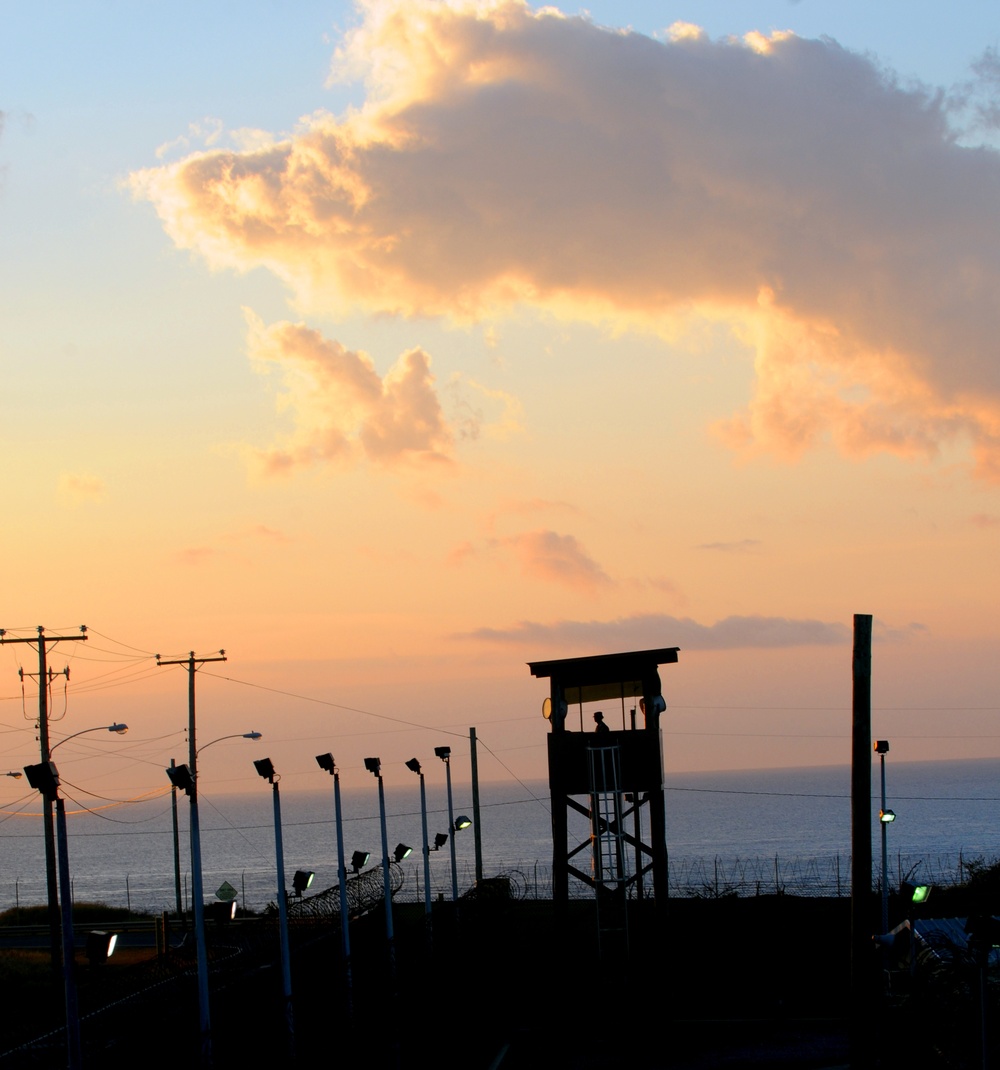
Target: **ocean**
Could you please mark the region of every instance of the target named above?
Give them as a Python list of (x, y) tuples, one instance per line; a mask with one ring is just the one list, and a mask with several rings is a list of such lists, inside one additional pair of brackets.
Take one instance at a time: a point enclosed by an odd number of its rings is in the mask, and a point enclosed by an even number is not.
[[(810, 768), (668, 774), (665, 795), (671, 895), (785, 892), (803, 894), (850, 894), (850, 769), (846, 766)], [(953, 883), (971, 858), (1000, 858), (1000, 792), (997, 785), (998, 761), (970, 760), (887, 764), (887, 804), (898, 816), (888, 830), (889, 883), (915, 875), (924, 883)], [(67, 822), (74, 900), (103, 902), (146, 913), (174, 908), (173, 843), (169, 797), (99, 812), (71, 813)], [(216, 797), (203, 789), (199, 796), (205, 894), (209, 899), (226, 881), (236, 889), (241, 904), (258, 911), (277, 898), (271, 791)], [(551, 886), (551, 841), (547, 782), (508, 782), (481, 785), (481, 834), (485, 876), (511, 873), (521, 894), (547, 897)], [(336, 885), (336, 835), (331, 781), (326, 790), (281, 796), (286, 883), (297, 868), (316, 872), (312, 893)], [(45, 902), (44, 851), (40, 817), (0, 811), (0, 909)], [(423, 898), (419, 793), (415, 777), (403, 784), (385, 783), (389, 848), (403, 842), (415, 850), (403, 864), (405, 882), (399, 899)], [(344, 792), (345, 852), (369, 851), (374, 865), (381, 856), (377, 793), (373, 783), (369, 790)], [(473, 829), (456, 833), (460, 892), (472, 886), (475, 875)], [(179, 796), (181, 861), (185, 907), (191, 898), (187, 798)], [(447, 831), (447, 809), (443, 786), (428, 786), (429, 835)], [(450, 895), (449, 846), (431, 855), (431, 892)], [(872, 764), (872, 836), (874, 869), (880, 870), (878, 762)], [(466, 785), (456, 790), (455, 813), (472, 815), (471, 792)], [(579, 843), (587, 838), (588, 828), (583, 818), (570, 834)], [(40, 810), (36, 797), (26, 809)]]

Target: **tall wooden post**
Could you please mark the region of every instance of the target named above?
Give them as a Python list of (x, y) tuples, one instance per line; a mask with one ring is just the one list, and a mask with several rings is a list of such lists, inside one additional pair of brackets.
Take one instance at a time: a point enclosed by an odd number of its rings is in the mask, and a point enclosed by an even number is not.
[(872, 615), (854, 614), (851, 794), (852, 868), (851, 933), (851, 1019), (850, 1046), (851, 1066), (856, 1069), (872, 1066), (873, 1060), (873, 1011), (871, 906), (872, 890), (871, 799), (871, 661)]

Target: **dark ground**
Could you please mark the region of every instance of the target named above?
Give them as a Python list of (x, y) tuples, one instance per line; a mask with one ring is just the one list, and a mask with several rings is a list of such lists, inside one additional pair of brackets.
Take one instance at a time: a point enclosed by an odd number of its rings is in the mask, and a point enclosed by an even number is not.
[[(628, 1066), (637, 1070), (847, 1066), (850, 901), (764, 896), (750, 899), (673, 900), (658, 914), (653, 904), (634, 905), (628, 920), (628, 955), (620, 935), (605, 931), (598, 946), (598, 918), (593, 901), (570, 904), (562, 929), (551, 901), (495, 901), (435, 905), (432, 948), (428, 946), (423, 910), (411, 904), (396, 906), (396, 984), (390, 984), (384, 918), (376, 913), (352, 922), (353, 1016), (349, 1014), (336, 920), (295, 924), (292, 936), (295, 1054), (289, 1053), (282, 1015), (274, 923), (261, 919), (246, 932), (215, 930), (211, 1001), (215, 1065), (220, 1068), (346, 1060), (377, 1069), (425, 1065), (439, 1070), (599, 1070)], [(197, 1000), (190, 960), (175, 952), (167, 966), (81, 968), (81, 1009), (106, 1008), (82, 1020), (86, 1067), (132, 1068), (160, 1048), (182, 1063), (197, 1066)], [(944, 993), (916, 985), (875, 1008), (883, 1030), (870, 1051), (884, 1067), (920, 1065), (927, 1070), (976, 1066), (974, 1000), (965, 974)], [(37, 1046), (0, 1057), (0, 1069), (66, 1065), (58, 1034), (49, 1047)], [(4, 985), (4, 1051), (9, 1051), (22, 1025), (33, 1038), (39, 1035), (16, 1011), (18, 992)], [(62, 1022), (60, 995), (41, 1004), (53, 1029)], [(224, 958), (222, 948), (239, 946), (241, 953)]]

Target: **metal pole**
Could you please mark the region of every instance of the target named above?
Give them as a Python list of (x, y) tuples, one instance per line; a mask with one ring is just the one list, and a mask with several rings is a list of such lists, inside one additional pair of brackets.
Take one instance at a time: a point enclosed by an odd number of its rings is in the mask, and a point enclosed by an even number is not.
[(476, 727), (470, 727), (470, 750), (474, 828), (475, 866), (476, 882), (483, 881), (482, 839), (481, 832), (481, 822), (479, 790), (477, 744)]
[(82, 1053), (75, 971), (75, 954), (72, 921), (72, 900), (68, 858), (68, 845), (64, 801), (57, 796), (55, 802), (58, 843), (58, 864), (61, 892), (62, 952), (66, 1018), (67, 1048), (67, 1063), (69, 1070), (79, 1070), (82, 1066)]
[(452, 891), (453, 901), (457, 902), (458, 896), (457, 865), (455, 838), (455, 824), (453, 806), (452, 786), (450, 768), (450, 756), (445, 759), (448, 806), (450, 837), (450, 848)]
[(422, 770), (419, 774), (423, 844), (425, 898), (425, 914), (429, 925), (432, 908), (430, 881), (430, 862), (429, 858), (430, 850), (428, 832), (426, 795), (425, 786), (425, 778)]
[(881, 806), (880, 815), (881, 837), (881, 899), (882, 921), (882, 932), (887, 933), (889, 929), (888, 920), (887, 854), (887, 822), (881, 819), (886, 809), (885, 753), (880, 753), (881, 779)]
[(394, 984), (395, 976), (395, 959), (391, 884), (383, 780), (380, 772), (377, 776), (379, 797), (382, 850), (382, 860), (386, 933), (389, 959), (390, 976)]
[(335, 769), (333, 774), (334, 778), (335, 812), (337, 838), (338, 878), (341, 920), (342, 949), (349, 1015), (353, 1015), (352, 973), (349, 928), (349, 909), (348, 902), (341, 799), (339, 779), (339, 774)]
[(289, 1056), (294, 1057), (294, 1027), (290, 963), (287, 906), (287, 898), (284, 867), (279, 786), (276, 780), (272, 784), (275, 833), (275, 841), (279, 922), (279, 934), (282, 974), (284, 1013)]
[[(172, 833), (176, 911), (178, 918), (182, 920), (184, 916), (183, 909), (181, 881), (178, 814), (177, 799), (177, 788), (172, 784), (171, 789)], [(170, 762), (170, 767), (175, 769), (176, 765), (173, 757)]]

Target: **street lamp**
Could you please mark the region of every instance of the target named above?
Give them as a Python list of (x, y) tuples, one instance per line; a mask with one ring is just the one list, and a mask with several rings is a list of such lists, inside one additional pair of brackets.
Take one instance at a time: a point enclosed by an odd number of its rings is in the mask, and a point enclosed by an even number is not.
[(877, 740), (873, 746), (880, 759), (881, 785), (881, 807), (879, 813), (879, 817), (881, 832), (881, 896), (882, 918), (882, 932), (888, 932), (888, 895), (887, 872), (887, 826), (896, 819), (894, 812), (886, 807), (885, 760), (885, 756), (889, 749), (889, 742), (885, 740)]
[(414, 757), (405, 763), (407, 768), (419, 776), (423, 843), (424, 876), (425, 896), (425, 912), (427, 923), (430, 923), (432, 907), (430, 880), (430, 865), (429, 856), (430, 850), (428, 833), (426, 795), (425, 786), (425, 779), (418, 759)]
[(261, 758), (253, 763), (258, 774), (272, 785), (278, 894), (279, 934), (283, 985), (284, 1013), (290, 1057), (294, 1055), (294, 1031), (287, 912), (287, 896), (285, 884), (279, 786), (280, 777), (276, 772), (270, 758)]
[[(449, 829), (453, 833), (456, 828), (453, 809), (452, 785), (450, 767), (451, 748), (447, 746), (435, 747), (435, 755), (445, 763), (446, 770), (447, 793), (449, 821)], [(456, 848), (453, 834), (451, 836), (450, 850), (451, 862), (452, 894), (453, 901), (457, 903), (458, 895), (457, 866)]]
[[(175, 890), (175, 905), (178, 918), (183, 920), (184, 913), (182, 900), (177, 801), (177, 789), (178, 785), (173, 783), (172, 777), (171, 799)], [(262, 733), (255, 731), (222, 736), (207, 743), (197, 749), (196, 754), (200, 753), (217, 742), (234, 738), (243, 738), (256, 741), (262, 738)], [(175, 760), (171, 758), (171, 768), (177, 768)]]
[(385, 802), (383, 781), (380, 769), (381, 763), (378, 757), (364, 758), (365, 769), (375, 776), (378, 784), (381, 834), (384, 903), (386, 927), (386, 934), (391, 984), (395, 985), (395, 958), (390, 867), (387, 833)]
[[(348, 1008), (349, 1016), (353, 1014), (353, 989), (349, 928), (349, 907), (348, 903), (341, 800), (339, 774), (333, 755), (327, 753), (315, 756), (318, 765), (333, 776), (337, 843), (338, 887), (340, 906), (342, 947)], [(355, 852), (352, 865), (356, 874), (367, 861), (367, 853), (363, 857), (361, 864), (357, 865), (358, 852)]]

